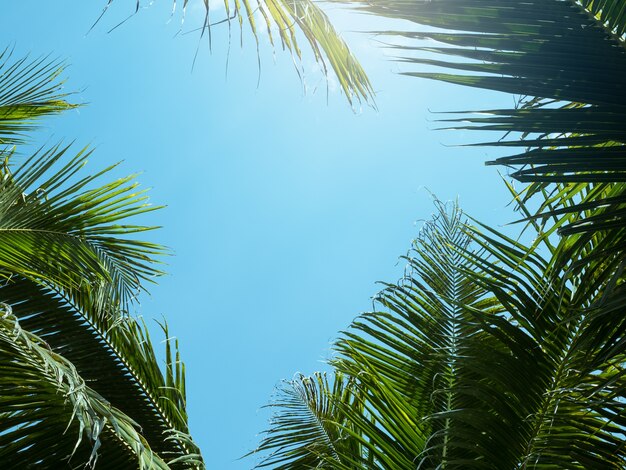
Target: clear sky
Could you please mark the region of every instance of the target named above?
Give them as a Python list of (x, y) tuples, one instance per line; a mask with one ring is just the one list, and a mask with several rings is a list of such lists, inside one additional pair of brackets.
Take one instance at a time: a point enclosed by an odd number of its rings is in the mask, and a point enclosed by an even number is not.
[[(92, 171), (124, 159), (118, 174), (141, 172), (139, 182), (150, 190), (152, 202), (168, 206), (140, 221), (164, 226), (149, 237), (171, 248), (176, 255), (168, 259), (167, 273), (143, 300), (137, 312), (148, 319), (166, 317), (179, 341), (187, 369), (188, 404), (192, 434), (203, 450), (209, 469), (251, 468), (256, 459), (236, 460), (255, 446), (270, 414), (260, 408), (269, 402), (274, 386), (298, 372), (309, 373), (323, 368), (333, 340), (361, 312), (369, 309), (379, 281), (396, 281), (404, 268), (398, 260), (434, 209), (427, 189), (443, 200), (458, 198), (466, 212), (495, 226), (515, 219), (496, 169), (483, 165), (496, 151), (453, 146), (487, 138), (476, 133), (436, 131), (434, 111), (478, 109), (510, 104), (511, 98), (397, 75), (408, 67), (389, 60), (390, 52), (369, 36), (351, 31), (382, 28), (377, 20), (331, 8), (331, 17), (368, 72), (377, 93), (378, 112), (370, 108), (352, 110), (331, 82), (329, 96), (307, 49), (303, 46), (306, 94), (288, 53), (273, 49), (261, 38), (261, 74), (259, 87), (256, 50), (248, 32), (239, 48), (239, 30), (234, 28), (227, 77), (228, 28), (214, 27), (212, 54), (202, 42), (194, 69), (192, 65), (199, 38), (195, 33), (179, 35), (180, 15), (170, 19), (171, 2), (160, 0), (109, 34), (108, 30), (134, 10), (134, 2), (116, 2), (95, 29), (86, 34), (107, 1), (22, 0), (4, 5), (1, 21), (4, 45), (14, 45), (16, 57), (29, 53), (34, 57), (49, 54), (68, 60), (67, 91), (78, 91), (73, 100), (89, 105), (46, 122), (35, 143), (76, 140), (76, 148), (89, 144), (97, 149), (87, 168)], [(183, 29), (189, 31), (203, 19), (192, 0)]]

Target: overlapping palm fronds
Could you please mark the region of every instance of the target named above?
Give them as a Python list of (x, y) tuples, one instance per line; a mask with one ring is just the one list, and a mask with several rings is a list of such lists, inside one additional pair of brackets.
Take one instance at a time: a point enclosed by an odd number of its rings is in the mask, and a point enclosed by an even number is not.
[(95, 186), (103, 172), (73, 181), (73, 177), (85, 164), (85, 155), (80, 153), (54, 173), (53, 167), (68, 152), (68, 148), (55, 148), (32, 157), (14, 171), (5, 166), (0, 193), (0, 242), (0, 270), (5, 278), (0, 290), (3, 301), (11, 306), (24, 328), (46, 341), (52, 349), (71, 361), (90, 387), (137, 423), (145, 440), (156, 454), (175, 468), (186, 468), (201, 465), (199, 451), (189, 438), (182, 439), (188, 432), (185, 408), (184, 371), (177, 352), (173, 353), (168, 340), (165, 375), (160, 369), (146, 329), (127, 313), (144, 280), (150, 280), (160, 272), (154, 266), (154, 256), (163, 252), (160, 246), (128, 238), (134, 234), (151, 228), (125, 224), (125, 218), (153, 210), (145, 201), (146, 196), (126, 177), (105, 185)]
[[(278, 400), (276, 405), (283, 407), (272, 422), (273, 426), (257, 451), (274, 451), (267, 462), (290, 462), (282, 468), (318, 468), (312, 462), (318, 462), (322, 468), (415, 468), (416, 457), (425, 455), (427, 448), (450, 447), (442, 433), (449, 425), (449, 419), (424, 419), (435, 410), (444, 414), (453, 406), (459, 381), (458, 377), (460, 362), (476, 330), (476, 322), (460, 309), (463, 302), (472, 305), (481, 300), (483, 291), (460, 270), (465, 260), (455, 249), (455, 244), (465, 248), (469, 239), (463, 232), (460, 211), (444, 212), (424, 229), (414, 247), (415, 251), (405, 258), (408, 263), (406, 277), (397, 285), (390, 284), (375, 300), (384, 310), (365, 314), (357, 319), (335, 346), (341, 357), (332, 362), (337, 372), (335, 381), (342, 381), (343, 393), (331, 393), (328, 385), (316, 387), (317, 402), (325, 403), (325, 409), (332, 411), (323, 418), (309, 421), (314, 429), (320, 421), (335, 431), (315, 434), (305, 441), (301, 436), (309, 406), (298, 411), (286, 404), (293, 400)], [(300, 379), (283, 392), (285, 397), (301, 397), (302, 380), (315, 385), (315, 379)], [(307, 459), (291, 460), (294, 447), (309, 458), (307, 467), (300, 464)], [(271, 438), (279, 434), (280, 440)]]
[(121, 224), (120, 221), (128, 217), (156, 209), (147, 204), (145, 192), (138, 189), (131, 177), (119, 179), (99, 187), (91, 187), (110, 167), (95, 175), (86, 176), (76, 181), (71, 180), (85, 164), (90, 153), (84, 150), (68, 160), (57, 172), (51, 171), (55, 164), (59, 165), (69, 152), (69, 147), (56, 146), (50, 149), (38, 151), (16, 169), (10, 169), (8, 156), (0, 172), (0, 232), (3, 240), (0, 249), (0, 274), (7, 279), (16, 274), (43, 282), (49, 282), (69, 292), (90, 292), (93, 300), (98, 298), (116, 308), (124, 307), (138, 293), (141, 280), (150, 280), (160, 272), (154, 266), (154, 256), (164, 251), (156, 245), (132, 240), (129, 235), (153, 228)]
[[(538, 215), (561, 218), (565, 212), (581, 213), (585, 218), (561, 220), (557, 227), (561, 234), (578, 234), (583, 246), (588, 240), (590, 231), (612, 228), (615, 240), (607, 240), (605, 250), (622, 253), (626, 238), (624, 213), (626, 200), (622, 183), (626, 180), (625, 151), (626, 137), (626, 90), (623, 78), (626, 72), (626, 52), (624, 40), (626, 1), (606, 1), (544, 0), (538, 1), (504, 0), (371, 0), (355, 8), (377, 15), (404, 20), (427, 27), (420, 31), (385, 31), (381, 34), (397, 35), (414, 40), (413, 45), (398, 45), (399, 60), (415, 66), (408, 75), (519, 95), (518, 105), (509, 109), (486, 109), (463, 112), (460, 118), (443, 119), (455, 128), (493, 130), (510, 137), (485, 144), (523, 151), (488, 162), (515, 168), (511, 176), (523, 182), (530, 182), (523, 200), (542, 193)], [(452, 72), (432, 70), (445, 68)]]
[[(359, 63), (335, 29), (322, 9), (314, 2), (309, 0), (194, 0), (203, 5), (205, 13), (202, 25), (199, 29), (211, 44), (211, 29), (213, 25), (227, 23), (229, 28), (235, 20), (242, 29), (245, 22), (250, 28), (258, 46), (260, 31), (265, 31), (270, 42), (275, 47), (278, 40), (282, 48), (290, 51), (299, 60), (303, 59), (299, 43), (303, 40), (309, 45), (316, 61), (321, 67), (327, 79), (331, 69), (335, 75), (343, 92), (351, 104), (362, 101), (373, 102), (373, 89), (366, 74)], [(215, 6), (213, 2), (223, 2), (225, 16), (215, 20), (211, 15), (211, 10)], [(193, 0), (182, 0), (183, 20), (188, 6)], [(114, 2), (109, 0), (104, 8), (101, 18)], [(138, 12), (141, 4), (138, 0), (133, 11)], [(173, 12), (181, 2), (173, 0)]]
[(49, 468), (61, 468), (64, 462), (70, 469), (97, 465), (97, 468), (120, 468), (165, 469), (169, 468), (150, 448), (138, 431), (139, 426), (131, 419), (112, 406), (110, 402), (92, 390), (73, 364), (53, 350), (49, 344), (32, 333), (23, 329), (8, 304), (2, 304), (3, 311), (0, 320), (0, 354), (3, 363), (0, 387), (0, 461), (12, 468), (35, 466)]
[[(314, 422), (285, 404), (269, 435), (281, 435), (278, 444), (266, 438), (259, 450), (273, 450), (272, 460), (289, 462), (292, 448), (308, 455), (318, 466), (287, 465), (283, 468), (440, 469), (496, 469), (521, 468), (554, 469), (622, 469), (626, 464), (624, 437), (626, 426), (622, 405), (626, 397), (624, 332), (626, 320), (612, 316), (620, 306), (623, 287), (611, 286), (611, 280), (594, 270), (583, 270), (574, 278), (555, 262), (559, 251), (566, 249), (567, 239), (563, 239), (555, 246), (527, 247), (486, 227), (475, 228), (466, 224), (457, 209), (442, 212), (436, 222), (427, 226), (408, 259), (410, 269), (399, 285), (389, 285), (376, 300), (382, 309), (359, 317), (337, 343), (338, 358), (332, 362), (342, 383), (350, 383), (349, 394), (331, 394), (332, 385), (315, 389), (326, 409), (335, 410), (337, 418), (325, 416), (323, 421), (334, 430), (313, 439), (302, 439), (300, 432)], [(299, 396), (299, 381), (284, 396)], [(598, 233), (589, 245), (604, 243)]]
[[(0, 379), (0, 463), (23, 467), (80, 468), (97, 464), (97, 468), (205, 468), (200, 452), (190, 436), (187, 424), (184, 366), (164, 324), (166, 343), (165, 371), (161, 371), (145, 325), (131, 315), (134, 299), (160, 272), (156, 258), (165, 252), (159, 245), (134, 239), (137, 234), (155, 228), (127, 223), (129, 218), (154, 210), (132, 176), (103, 184), (99, 181), (116, 165), (90, 175), (81, 174), (91, 152), (83, 150), (70, 157), (71, 147), (59, 145), (39, 150), (16, 166), (15, 160), (23, 157), (7, 146), (2, 151), (3, 162), (0, 171), (0, 301), (3, 307), (0, 346), (4, 366)], [(0, 68), (0, 96), (5, 98), (7, 120), (0, 122), (3, 143), (19, 143), (37, 117), (71, 108), (60, 93), (61, 83), (54, 80), (61, 69), (41, 61), (30, 64), (5, 61)]]

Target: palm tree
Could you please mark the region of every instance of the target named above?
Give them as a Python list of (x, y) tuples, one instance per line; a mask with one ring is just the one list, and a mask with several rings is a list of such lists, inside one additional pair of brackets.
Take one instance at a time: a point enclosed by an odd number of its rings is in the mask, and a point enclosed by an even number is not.
[(113, 166), (92, 175), (80, 175), (90, 153), (84, 149), (70, 157), (71, 147), (58, 145), (38, 151), (18, 165), (16, 145), (22, 142), (38, 117), (71, 108), (58, 80), (64, 66), (46, 59), (13, 61), (7, 50), (0, 55), (0, 154), (4, 163), (0, 169), (0, 350), (3, 365), (0, 380), (0, 461), (6, 467), (80, 468), (98, 463), (98, 468), (205, 468), (199, 451), (188, 433), (185, 405), (184, 368), (175, 345), (169, 340), (167, 325), (162, 326), (167, 339), (165, 371), (160, 370), (146, 327), (131, 315), (134, 298), (159, 273), (155, 259), (163, 253), (163, 247), (134, 239), (134, 235), (153, 228), (127, 223), (128, 218), (154, 210), (131, 176), (103, 184), (101, 180)]
[[(516, 108), (481, 111), (443, 120), (456, 128), (495, 130), (507, 136), (487, 145), (524, 150), (488, 163), (517, 167), (512, 177), (529, 184), (521, 194), (509, 188), (536, 241), (527, 247), (483, 225), (473, 226), (463, 220), (458, 209), (441, 210), (438, 218), (423, 230), (408, 261), (410, 269), (400, 284), (388, 286), (376, 300), (381, 309), (361, 316), (336, 342), (335, 377), (298, 377), (284, 386), (272, 426), (257, 450), (272, 452), (260, 465), (281, 468), (480, 468), (597, 469), (626, 467), (624, 406), (625, 382), (624, 257), (625, 238), (623, 157), (626, 140), (624, 92), (626, 1), (411, 0), (373, 0), (355, 7), (379, 15), (429, 26), (422, 31), (388, 31), (383, 34), (399, 35), (415, 40), (414, 46), (397, 46), (405, 61), (421, 68), (406, 74), (520, 95)], [(526, 206), (531, 197), (538, 201), (538, 210), (533, 212)], [(452, 69), (453, 73), (432, 71), (432, 67)]]
[[(626, 132), (623, 125), (626, 109), (626, 95), (622, 78), (626, 68), (625, 32), (626, 20), (623, 1), (594, 0), (551, 0), (538, 2), (514, 0), (479, 0), (397, 1), (375, 0), (361, 7), (371, 13), (410, 21), (430, 28), (422, 32), (390, 31), (384, 34), (405, 36), (416, 40), (415, 46), (398, 46), (403, 61), (423, 67), (444, 68), (463, 72), (463, 74), (423, 70), (406, 72), (407, 75), (446, 81), (452, 83), (515, 94), (520, 97), (514, 109), (479, 110), (480, 114), (463, 112), (463, 117), (444, 119), (455, 128), (491, 130), (514, 136), (483, 144), (524, 151), (486, 163), (518, 168), (511, 176), (521, 182), (530, 183), (523, 196), (525, 202), (535, 195), (540, 198), (537, 219), (557, 217), (551, 228), (564, 235), (578, 235), (580, 248), (586, 245), (595, 230), (612, 229), (614, 238), (606, 240), (605, 250), (622, 253), (625, 232), (616, 228), (623, 226), (623, 192), (624, 168), (622, 162)], [(595, 209), (581, 219), (559, 220), (560, 216), (570, 212), (578, 213)], [(420, 52), (434, 53), (442, 58), (436, 60), (420, 56)], [(462, 60), (445, 60), (452, 55)]]

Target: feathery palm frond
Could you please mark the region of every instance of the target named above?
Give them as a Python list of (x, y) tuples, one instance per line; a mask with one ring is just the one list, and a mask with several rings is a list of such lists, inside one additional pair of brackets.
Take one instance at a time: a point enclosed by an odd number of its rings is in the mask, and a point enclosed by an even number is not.
[[(493, 336), (509, 354), (493, 364), (488, 373), (506, 378), (509, 383), (522, 376), (528, 387), (516, 396), (509, 387), (502, 390), (508, 401), (515, 399), (517, 405), (514, 409), (522, 423), (519, 427), (517, 465), (521, 468), (557, 468), (568, 469), (607, 468), (622, 469), (626, 463), (626, 451), (623, 438), (626, 427), (621, 404), (626, 398), (626, 383), (623, 371), (626, 349), (616, 338), (622, 334), (626, 326), (621, 315), (615, 316), (615, 307), (624, 301), (623, 288), (612, 285), (616, 276), (607, 275), (596, 266), (579, 272), (576, 276), (568, 275), (559, 261), (561, 251), (567, 249), (569, 239), (562, 239), (545, 261), (539, 253), (482, 226), (481, 231), (472, 228), (470, 233), (474, 241), (483, 246), (493, 261), (486, 257), (473, 257), (475, 281), (491, 292), (504, 309), (500, 314), (487, 316), (480, 312), (475, 312), (485, 324), (485, 331)], [(601, 232), (596, 232), (590, 245), (604, 244)], [(609, 258), (604, 267), (610, 273), (614, 273), (614, 263)], [(521, 360), (525, 355), (529, 360)]]
[(0, 460), (13, 466), (65, 467), (70, 468), (98, 463), (98, 468), (138, 467), (142, 469), (165, 469), (169, 468), (151, 449), (137, 430), (137, 424), (110, 404), (107, 400), (91, 389), (72, 364), (50, 348), (45, 341), (33, 334), (22, 329), (10, 306), (3, 304), (3, 310), (0, 320), (0, 354), (3, 358), (3, 372), (0, 378)]
[[(195, 457), (197, 466), (201, 460), (197, 446), (184, 436), (189, 433), (186, 412), (184, 367), (176, 348), (173, 353), (169, 337), (166, 344), (166, 374), (161, 371), (146, 328), (131, 317), (116, 318), (91, 312), (84, 307), (80, 308), (52, 289), (38, 285), (32, 281), (15, 276), (0, 288), (0, 298), (11, 306), (22, 327), (45, 340), (51, 349), (71, 362), (90, 387), (118, 409), (134, 420), (141, 428), (141, 433), (155, 453), (167, 462), (184, 456)], [(171, 468), (187, 468), (182, 464)]]
[(278, 398), (269, 406), (276, 410), (270, 430), (264, 432), (265, 436), (257, 449), (249, 455), (261, 452), (272, 452), (256, 468), (269, 467), (276, 469), (301, 468), (305, 469), (322, 468), (361, 468), (346, 464), (344, 457), (360, 455), (360, 444), (351, 434), (350, 418), (343, 414), (344, 404), (347, 410), (357, 413), (362, 407), (362, 403), (351, 379), (345, 380), (341, 373), (335, 374), (331, 383), (323, 373), (316, 373), (311, 378), (300, 374), (291, 381), (286, 382), (278, 391)]
[[(328, 66), (333, 71), (345, 96), (351, 104), (364, 100), (368, 102), (373, 101), (373, 89), (366, 74), (358, 61), (352, 54), (344, 41), (336, 31), (323, 11), (312, 0), (223, 0), (226, 17), (213, 23), (210, 15), (213, 4), (208, 0), (202, 0), (205, 14), (200, 33), (206, 36), (211, 46), (211, 28), (216, 24), (227, 23), (229, 28), (236, 18), (241, 29), (244, 22), (248, 24), (258, 45), (260, 29), (265, 30), (272, 45), (279, 39), (282, 49), (287, 49), (299, 59), (303, 58), (298, 41), (303, 39), (310, 47), (317, 62), (322, 68), (327, 78), (329, 73)], [(97, 22), (113, 4), (113, 0), (108, 0)], [(184, 0), (182, 5), (183, 21), (190, 0)], [(141, 2), (137, 1), (134, 13), (139, 11)], [(173, 12), (177, 7), (177, 1), (173, 0)]]
[(63, 64), (57, 61), (52, 61), (45, 57), (33, 61), (23, 58), (15, 61), (11, 61), (11, 51), (7, 49), (0, 52), (0, 157), (4, 151), (1, 147), (23, 143), (26, 132), (33, 130), (35, 122), (42, 116), (59, 113), (77, 106), (69, 104), (66, 100), (70, 94), (63, 92), (63, 81), (57, 79), (64, 69)]
[(0, 292), (2, 301), (10, 305), (24, 328), (44, 339), (52, 350), (70, 360), (91, 388), (132, 419), (141, 427), (143, 437), (156, 454), (173, 468), (197, 468), (203, 466), (199, 451), (189, 436), (185, 408), (184, 367), (167, 338), (165, 375), (160, 369), (146, 329), (127, 313), (143, 279), (150, 280), (160, 272), (154, 267), (154, 257), (164, 251), (159, 246), (129, 238), (151, 228), (126, 224), (125, 218), (153, 210), (147, 203), (144, 191), (138, 191), (130, 176), (97, 187), (98, 178), (109, 170), (81, 178), (76, 175), (86, 162), (84, 151), (54, 172), (54, 167), (69, 149), (56, 147), (47, 151), (40, 151), (14, 171), (5, 164), (0, 191), (0, 270), (4, 279)]
[(443, 431), (449, 426), (449, 419), (424, 419), (432, 413), (447, 413), (455, 401), (459, 384), (459, 358), (466, 354), (467, 344), (476, 334), (476, 323), (459, 308), (462, 304), (472, 305), (480, 301), (483, 292), (461, 272), (463, 259), (454, 248), (467, 246), (468, 238), (462, 231), (463, 225), (462, 213), (455, 207), (448, 211), (440, 204), (438, 216), (422, 229), (410, 255), (404, 258), (408, 262), (405, 278), (397, 285), (391, 284), (374, 299), (382, 309), (362, 315), (338, 342), (336, 347), (341, 357), (332, 363), (341, 371), (359, 379), (359, 383), (368, 391), (367, 398), (372, 404), (376, 424), (366, 436), (371, 453), (384, 468), (414, 468), (416, 458), (431, 460), (430, 455), (439, 453), (449, 459), (452, 444)]
[[(468, 238), (462, 231), (461, 212), (455, 209), (448, 213), (442, 210), (439, 217), (424, 228), (414, 246), (415, 255), (406, 258), (409, 264), (406, 276), (399, 285), (389, 285), (375, 300), (384, 310), (361, 315), (337, 343), (338, 358), (332, 361), (340, 377), (344, 376), (353, 382), (350, 395), (340, 399), (328, 396), (338, 417), (331, 421), (348, 433), (353, 446), (343, 450), (338, 445), (334, 454), (326, 453), (324, 457), (333, 461), (332, 468), (415, 468), (417, 459), (436, 453), (449, 455), (453, 443), (441, 438), (450, 420), (425, 419), (435, 411), (447, 413), (453, 404), (457, 386), (458, 362), (475, 334), (476, 324), (459, 309), (461, 302), (473, 304), (481, 300), (482, 291), (460, 271), (464, 259), (452, 248), (456, 244), (466, 246)], [(277, 461), (288, 458), (288, 449), (297, 448), (306, 453), (309, 448), (300, 441), (298, 420), (303, 417), (285, 408), (284, 414), (290, 421), (278, 419), (271, 423), (276, 427), (269, 433), (281, 436), (281, 445), (271, 457)], [(260, 448), (267, 451), (266, 439)], [(299, 468), (294, 465), (285, 468)]]
[[(338, 423), (359, 446), (356, 453), (327, 457), (362, 468), (411, 469), (484, 469), (523, 468), (552, 469), (624, 468), (626, 460), (623, 438), (626, 428), (622, 404), (626, 398), (626, 384), (623, 368), (626, 358), (626, 320), (612, 316), (624, 303), (624, 288), (614, 277), (590, 268), (565, 277), (566, 268), (555, 261), (568, 247), (569, 239), (563, 237), (557, 245), (527, 247), (485, 226), (469, 227), (457, 209), (442, 214), (424, 229), (413, 250), (406, 277), (397, 285), (389, 285), (376, 300), (384, 309), (361, 316), (336, 344), (339, 357), (332, 362), (345, 381), (353, 380), (352, 395), (362, 397), (356, 409), (347, 398), (332, 400), (339, 419), (327, 421)], [(272, 458), (287, 457), (286, 448), (306, 449), (296, 431), (302, 417), (284, 410), (290, 421), (276, 420), (274, 433), (284, 437), (283, 446)], [(587, 249), (603, 245), (602, 233), (596, 232)], [(607, 259), (606, 269), (613, 273), (616, 265)], [(351, 468), (333, 461), (333, 468)]]
[(101, 296), (103, 303), (108, 302), (118, 310), (123, 309), (139, 292), (141, 280), (150, 280), (161, 272), (154, 268), (154, 256), (163, 253), (162, 248), (157, 245), (122, 237), (154, 228), (121, 224), (120, 221), (128, 217), (154, 210), (146, 201), (145, 191), (137, 190), (132, 175), (95, 188), (89, 187), (111, 168), (72, 182), (72, 178), (86, 162), (90, 152), (81, 151), (48, 178), (47, 173), (68, 153), (69, 147), (56, 146), (48, 150), (40, 150), (14, 170), (9, 167), (9, 158), (0, 170), (0, 274), (5, 279), (17, 274), (44, 283), (48, 283), (70, 292), (89, 292), (93, 300)]

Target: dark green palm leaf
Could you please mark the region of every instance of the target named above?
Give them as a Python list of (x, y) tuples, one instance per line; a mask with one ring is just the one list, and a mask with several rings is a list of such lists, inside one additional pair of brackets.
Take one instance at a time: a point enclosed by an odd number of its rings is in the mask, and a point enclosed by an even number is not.
[[(602, 191), (588, 189), (589, 196), (579, 200), (569, 189), (560, 193), (560, 199), (552, 201), (552, 208), (582, 214), (584, 218), (571, 227), (561, 221), (559, 228), (562, 234), (603, 230), (608, 226), (619, 229), (611, 249), (621, 254), (626, 239), (622, 184), (625, 178), (623, 155), (626, 142), (626, 90), (623, 77), (626, 73), (626, 51), (624, 37), (626, 26), (626, 4), (623, 0), (605, 1), (544, 0), (540, 1), (503, 0), (373, 0), (357, 8), (376, 15), (405, 20), (428, 27), (421, 31), (384, 31), (383, 34), (397, 35), (414, 40), (414, 45), (396, 46), (400, 60), (416, 66), (408, 75), (515, 94), (521, 97), (517, 106), (511, 109), (479, 110), (480, 115), (462, 111), (463, 117), (443, 120), (457, 128), (491, 130), (509, 134), (508, 138), (485, 144), (508, 148), (525, 147), (525, 152), (499, 158), (489, 163), (514, 167), (513, 177), (532, 184), (527, 188), (526, 199), (550, 190), (552, 183), (602, 185)], [(543, 205), (541, 215), (552, 216), (556, 214)], [(433, 67), (447, 69), (452, 72), (433, 71)]]
[[(182, 439), (188, 432), (184, 383), (184, 368), (176, 348), (173, 353), (168, 338), (166, 354), (166, 374), (161, 371), (145, 327), (130, 317), (117, 319), (106, 316), (92, 314), (84, 308), (77, 308), (60, 293), (37, 285), (33, 282), (16, 276), (0, 288), (0, 296), (6, 304), (11, 305), (23, 328), (41, 337), (52, 350), (69, 360), (91, 388), (141, 426), (142, 434), (154, 451), (164, 460), (169, 462), (179, 457), (198, 454), (198, 448), (188, 439)], [(202, 459), (197, 457), (193, 463), (198, 466)], [(185, 464), (171, 468), (188, 468)]]
[[(612, 316), (606, 305), (624, 296), (609, 285), (613, 278), (595, 269), (582, 270), (578, 276), (565, 276), (556, 260), (570, 241), (563, 239), (548, 261), (541, 261), (539, 254), (493, 231), (483, 233), (473, 230), (472, 236), (497, 262), (484, 257), (471, 257), (476, 266), (470, 273), (485, 288), (491, 291), (506, 310), (496, 316), (475, 312), (486, 325), (485, 331), (492, 335), (509, 353), (491, 367), (487, 376), (498, 374), (511, 380), (517, 375), (526, 376), (527, 390), (518, 396), (516, 412), (521, 423), (518, 437), (522, 452), (518, 457), (519, 468), (622, 468), (626, 463), (626, 453), (623, 446), (624, 421), (616, 407), (626, 398), (622, 368), (625, 349), (615, 344), (615, 334), (624, 330), (624, 321)], [(504, 388), (509, 400), (515, 396), (510, 389)], [(602, 244), (603, 240), (597, 235), (593, 243)], [(533, 361), (522, 361), (524, 355), (531, 357)], [(614, 268), (608, 262), (606, 267), (610, 273)], [(599, 356), (599, 349), (608, 353)], [(536, 264), (544, 266), (537, 271)], [(508, 248), (503, 256), (503, 246)]]
[(7, 304), (2, 304), (3, 310), (0, 320), (0, 353), (2, 357), (3, 371), (0, 381), (0, 461), (15, 467), (75, 468), (98, 463), (98, 468), (111, 468), (132, 467), (144, 469), (165, 469), (169, 468), (150, 448), (137, 429), (137, 423), (111, 405), (108, 401), (89, 387), (72, 363), (51, 349), (43, 339), (23, 329)]

